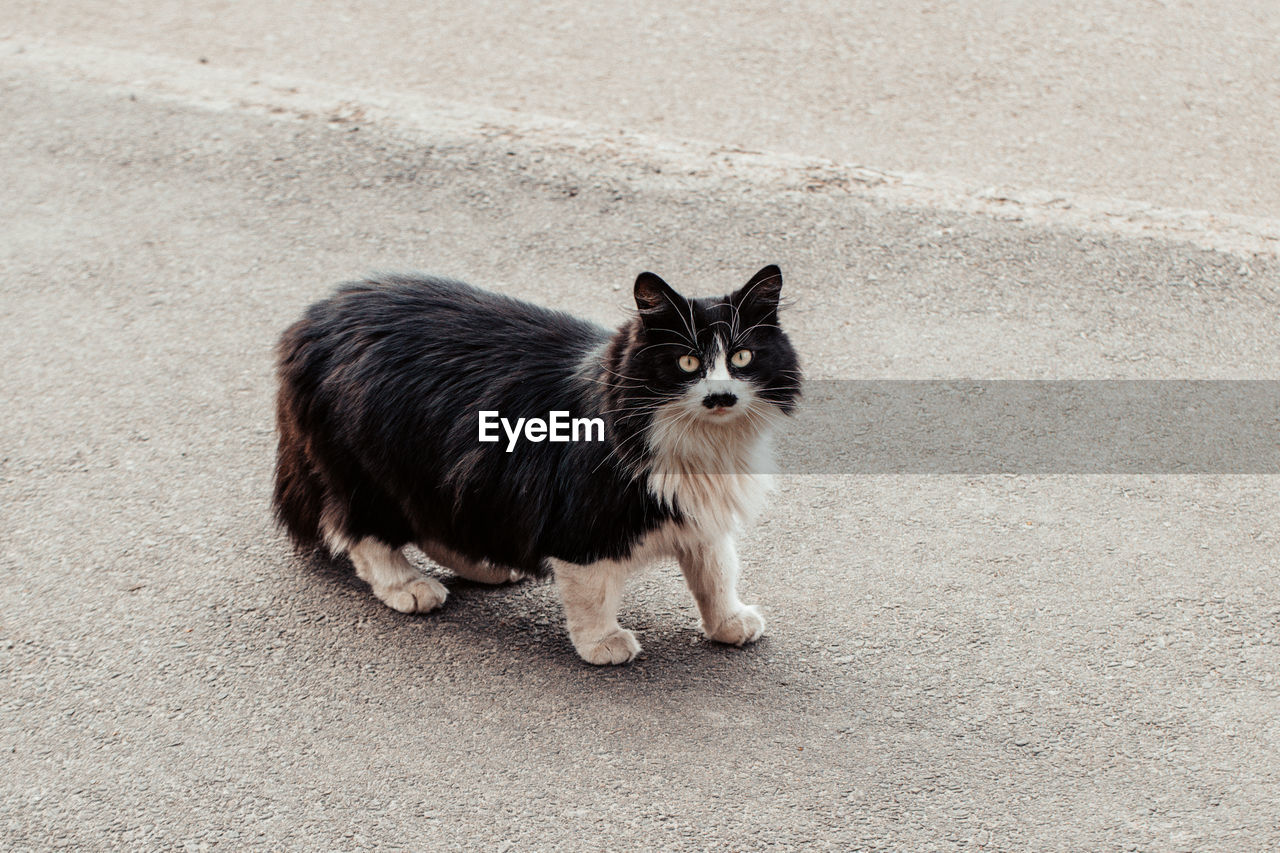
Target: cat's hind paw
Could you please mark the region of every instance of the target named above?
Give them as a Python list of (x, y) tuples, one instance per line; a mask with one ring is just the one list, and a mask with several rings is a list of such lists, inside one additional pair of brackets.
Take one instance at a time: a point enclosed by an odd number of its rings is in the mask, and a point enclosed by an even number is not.
[(704, 625), (704, 632), (709, 639), (722, 643), (739, 646), (756, 641), (763, 635), (765, 628), (765, 621), (755, 606), (745, 606), (724, 620), (713, 630)]
[(630, 662), (639, 654), (641, 647), (633, 632), (626, 629), (619, 628), (611, 633), (587, 640), (574, 639), (574, 645), (581, 658), (589, 663), (597, 665), (614, 665)]

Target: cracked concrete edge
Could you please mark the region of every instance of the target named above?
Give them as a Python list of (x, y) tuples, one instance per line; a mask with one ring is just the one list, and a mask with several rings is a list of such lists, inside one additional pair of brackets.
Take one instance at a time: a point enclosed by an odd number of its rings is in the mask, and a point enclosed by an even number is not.
[(842, 193), (896, 207), (949, 211), (1044, 227), (1063, 227), (1104, 234), (1156, 238), (1234, 254), (1280, 257), (1280, 219), (1159, 206), (1141, 201), (1021, 187), (976, 187), (959, 178), (931, 174), (894, 172), (818, 158), (749, 150), (701, 141), (668, 138), (505, 109), (438, 100), (408, 92), (374, 91), (270, 73), (259, 74), (162, 55), (25, 38), (13, 34), (0, 37), (0, 67), (33, 69), (62, 79), (83, 81), (116, 90), (214, 110), (243, 110), (285, 119), (320, 118), (339, 125), (370, 124), (436, 144), (465, 144), (479, 139), (503, 143), (514, 151), (564, 154), (609, 169), (637, 187), (688, 191), (712, 185), (766, 187), (782, 192)]

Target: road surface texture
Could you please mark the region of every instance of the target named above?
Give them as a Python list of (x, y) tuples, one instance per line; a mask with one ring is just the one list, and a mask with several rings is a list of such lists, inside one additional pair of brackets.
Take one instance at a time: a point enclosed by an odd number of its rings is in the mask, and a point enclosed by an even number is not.
[(219, 67), (278, 72), (378, 89), (395, 90), (750, 148), (818, 156), (898, 171), (952, 174), (970, 188), (1025, 187), (1145, 200), (1163, 206), (1275, 217), (1280, 206), (1275, 105), (1280, 98), (1280, 6), (1270, 0), (1207, 3), (1190, 0), (931, 0), (914, 4), (877, 0), (670, 3), (657, 0), (621, 3), (384, 0), (339, 3), (298, 0), (268, 3), (156, 0), (142, 2), (6, 0), (0, 31), (125, 50), (143, 47)]
[[(786, 51), (799, 24), (788, 16), (734, 18), (711, 47), (733, 60), (616, 111), (551, 100), (565, 67), (528, 66), (531, 115), (502, 79), (519, 71), (508, 45), (522, 33), (542, 34), (534, 49), (602, 66), (601, 45), (524, 20), (483, 47), (481, 29), (456, 27), (437, 38), (475, 41), (476, 100), (452, 104), (403, 93), (432, 73), (429, 43), (398, 67), (394, 20), (352, 7), (352, 31), (377, 24), (368, 69), (329, 53), (312, 17), (288, 31), (235, 5), (190, 27), (170, 3), (128, 18), (10, 3), (12, 34), (0, 42), (0, 408), (0, 838), (8, 849), (479, 849), (1260, 850), (1280, 846), (1280, 505), (1275, 476), (790, 475), (742, 546), (744, 598), (763, 606), (770, 630), (756, 646), (731, 650), (699, 639), (693, 606), (674, 565), (638, 577), (621, 614), (646, 647), (635, 664), (603, 670), (581, 663), (568, 641), (553, 586), (480, 587), (441, 575), (452, 594), (443, 611), (419, 618), (389, 611), (343, 565), (295, 555), (271, 521), (273, 343), (281, 330), (338, 281), (374, 270), (431, 269), (614, 324), (624, 317), (635, 272), (650, 268), (689, 292), (726, 292), (768, 261), (782, 264), (792, 305), (783, 317), (813, 378), (1271, 378), (1280, 375), (1274, 172), (1276, 102), (1264, 13), (1233, 6), (1231, 27), (1179, 39), (1241, 37), (1236, 85), (1260, 96), (1212, 88), (1188, 110), (1221, 115), (1224, 151), (1200, 147), (1202, 127), (1147, 151), (1122, 124), (1099, 142), (1129, 181), (1049, 151), (987, 145), (980, 115), (955, 133), (975, 146), (947, 155), (948, 129), (926, 139), (892, 117), (925, 112), (947, 91), (875, 58), (904, 50), (887, 35), (861, 63), (907, 87), (879, 121), (846, 138), (803, 102), (779, 105), (818, 127), (763, 121), (767, 97), (731, 110), (759, 44)], [(1033, 119), (1060, 109), (1034, 94), (1050, 81), (1067, 101), (1096, 84), (1116, 98), (1150, 84), (1132, 119), (1160, 138), (1178, 87), (1135, 51), (1138, 73), (1072, 64), (1079, 78), (1043, 67), (1027, 82)], [(902, 32), (936, 40), (919, 73), (936, 75), (937, 51), (1017, 49), (918, 21)], [(619, 131), (669, 96), (671, 133)], [(962, 190), (993, 175), (1034, 189), (1029, 201)], [(654, 50), (688, 52), (704, 47), (677, 19)], [(601, 99), (640, 85), (623, 62), (599, 86)], [(845, 96), (799, 78), (788, 84), (839, 111)], [(1150, 16), (1206, 16), (1189, 5), (1151, 3)], [(901, 179), (915, 169), (961, 176), (958, 184)], [(1050, 35), (1065, 17), (1043, 14), (1033, 26)], [(1059, 187), (1082, 204), (1052, 206)]]

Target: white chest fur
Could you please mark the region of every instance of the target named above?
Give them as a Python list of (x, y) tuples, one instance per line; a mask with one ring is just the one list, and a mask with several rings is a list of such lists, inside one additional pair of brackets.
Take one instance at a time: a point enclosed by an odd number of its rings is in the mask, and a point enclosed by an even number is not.
[(752, 521), (762, 508), (767, 494), (772, 488), (772, 455), (768, 434), (732, 425), (687, 426), (679, 432), (668, 429), (660, 419), (656, 424), (651, 444), (655, 456), (647, 479), (649, 491), (669, 506), (676, 508), (686, 518), (686, 524), (708, 539), (715, 539), (734, 532)]

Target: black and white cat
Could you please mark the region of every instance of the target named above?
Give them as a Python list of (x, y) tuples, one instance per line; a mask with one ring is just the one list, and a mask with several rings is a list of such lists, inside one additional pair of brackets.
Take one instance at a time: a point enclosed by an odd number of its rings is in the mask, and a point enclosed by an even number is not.
[[(581, 658), (597, 665), (629, 662), (641, 649), (633, 633), (619, 626), (616, 616), (625, 580), (638, 566), (665, 557), (676, 558), (701, 612), (703, 631), (712, 640), (739, 645), (759, 639), (765, 624), (757, 609), (738, 600), (735, 532), (755, 515), (770, 484), (770, 429), (797, 404), (802, 376), (795, 351), (777, 322), (782, 272), (768, 265), (730, 296), (687, 300), (652, 272), (639, 275), (633, 288), (639, 314), (616, 330), (444, 278), (389, 276), (343, 286), (286, 331), (278, 346), (276, 513), (296, 544), (347, 554), (380, 601), (401, 612), (427, 612), (441, 605), (448, 592), (439, 581), (414, 569), (401, 550), (411, 544), (464, 578), (491, 584), (553, 573), (564, 604), (570, 637)], [(602, 437), (586, 431), (578, 441), (480, 441), (483, 411), (512, 423), (558, 412), (604, 422)]]

